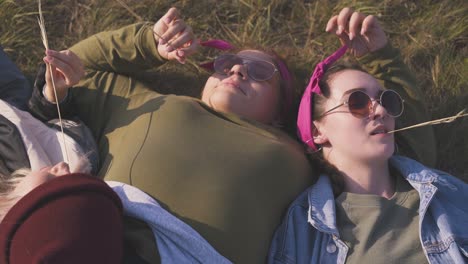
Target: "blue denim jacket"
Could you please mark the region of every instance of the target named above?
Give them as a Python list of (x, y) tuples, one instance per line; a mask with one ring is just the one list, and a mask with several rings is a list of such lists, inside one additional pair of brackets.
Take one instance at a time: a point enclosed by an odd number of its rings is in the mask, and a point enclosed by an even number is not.
[[(414, 189), (418, 191), (420, 197), (419, 214), (420, 238), (425, 255), (430, 263), (468, 263), (468, 184), (452, 176), (442, 172), (430, 169), (415, 161), (405, 157), (393, 156), (390, 161), (393, 166), (397, 168)], [(335, 202), (330, 182), (327, 176), (322, 175), (317, 182), (298, 197), (289, 208), (281, 226), (277, 230), (273, 239), (267, 263), (344, 263), (349, 249), (341, 239), (336, 224)]]

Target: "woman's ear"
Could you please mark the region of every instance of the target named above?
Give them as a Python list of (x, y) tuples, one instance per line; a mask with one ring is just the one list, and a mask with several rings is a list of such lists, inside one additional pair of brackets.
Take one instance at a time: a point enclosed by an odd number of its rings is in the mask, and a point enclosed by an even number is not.
[(323, 132), (319, 123), (319, 122), (314, 121), (313, 124), (312, 131), (314, 143), (318, 145), (322, 145), (328, 142), (328, 138), (326, 136)]

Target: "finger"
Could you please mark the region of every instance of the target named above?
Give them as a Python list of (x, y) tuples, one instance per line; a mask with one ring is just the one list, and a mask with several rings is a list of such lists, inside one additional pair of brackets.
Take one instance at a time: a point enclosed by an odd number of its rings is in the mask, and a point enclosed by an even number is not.
[(177, 36), (171, 40), (170, 45), (171, 48), (174, 49), (178, 49), (186, 47), (191, 45), (194, 41), (194, 36), (192, 31), (190, 27), (187, 27), (184, 31)]
[(54, 67), (52, 66), (47, 65), (46, 70), (45, 76), (46, 82), (44, 93), (45, 98), (49, 101), (51, 102), (55, 102), (56, 101), (55, 98), (54, 83), (52, 81), (52, 71), (53, 73), (54, 77), (56, 72)]
[(365, 38), (363, 35), (358, 35), (353, 41), (354, 45), (352, 46), (354, 47), (353, 50), (354, 50), (353, 55), (357, 57), (361, 57), (361, 56), (370, 52), (369, 43)]
[(60, 59), (61, 58), (51, 56), (47, 56), (46, 59), (50, 65), (63, 72), (72, 72), (73, 70), (67, 62)]
[(329, 32), (336, 31), (337, 27), (337, 23), (338, 15), (334, 15), (336, 16), (331, 17), (328, 22), (326, 28), (326, 32)]
[(178, 62), (182, 64), (185, 64), (186, 58), (185, 53), (183, 52), (184, 51), (179, 50), (175, 51), (175, 57)]
[(360, 34), (361, 30), (362, 21), (363, 21), (365, 17), (366, 16), (361, 13), (357, 12), (354, 12), (351, 16), (349, 22), (349, 27), (348, 32), (350, 40), (351, 40), (356, 36)]
[(351, 42), (351, 40), (349, 38), (348, 34), (347, 34), (343, 31), (341, 34), (337, 35), (339, 38), (341, 45), (345, 45), (349, 46)]
[(192, 41), (189, 45), (179, 49), (174, 52), (174, 56), (180, 63), (185, 64), (186, 58), (196, 52), (200, 46), (198, 41)]
[(49, 52), (50, 55), (47, 58), (51, 65), (57, 68), (57, 69), (63, 76), (66, 80), (68, 84), (74, 84), (79, 81), (84, 74), (84, 68), (82, 63), (78, 56), (69, 50), (64, 50), (59, 52)]
[(175, 8), (170, 8), (154, 25), (153, 27), (154, 37), (157, 42), (162, 45), (166, 43), (167, 40), (161, 37), (166, 31), (172, 21), (177, 19), (181, 16), (180, 15), (179, 11)]
[(364, 35), (368, 33), (374, 28), (380, 28), (380, 24), (378, 23), (378, 19), (374, 16), (372, 15), (368, 15), (370, 16), (365, 17), (364, 21), (363, 19), (360, 35)]
[(172, 54), (172, 55), (179, 63), (184, 64), (185, 64), (186, 59), (187, 55), (185, 51), (181, 49), (177, 49), (179, 50), (176, 50), (170, 53)]
[(57, 70), (55, 66), (54, 66), (52, 62), (55, 59), (49, 56), (47, 56), (43, 58), (43, 60), (46, 64), (46, 71), (45, 73), (46, 83), (51, 83), (52, 81), (52, 77), (55, 77), (57, 74)]
[(51, 49), (47, 49), (45, 53), (46, 53), (47, 56), (58, 56), (60, 53), (57, 51)]
[[(46, 64), (50, 64), (53, 59), (53, 56), (58, 53), (57, 52), (53, 50), (48, 49), (46, 49), (45, 53), (46, 55), (43, 59), (43, 60)], [(47, 74), (48, 67), (46, 67), (46, 72)]]
[(174, 7), (169, 9), (166, 13), (160, 20), (160, 21), (163, 25), (163, 32), (159, 32), (160, 37), (159, 42), (160, 44), (164, 44), (172, 38), (172, 34), (167, 35), (167, 30), (170, 28), (173, 21), (179, 20), (180, 16), (180, 15), (179, 11), (175, 8)]
[(177, 42), (177, 38), (185, 31), (187, 26), (186, 25), (182, 20), (175, 20), (175, 21), (171, 23), (170, 27), (168, 29), (162, 36), (163, 40), (164, 38), (168, 44), (167, 49), (169, 52), (177, 48), (179, 46), (174, 45), (174, 42)]
[[(73, 69), (67, 62), (60, 59), (56, 57), (48, 56), (47, 59), (49, 62), (49, 64), (56, 68), (56, 70), (60, 72), (63, 76), (64, 77), (67, 84), (74, 83), (78, 81), (79, 81), (79, 77), (76, 71), (73, 70)], [(54, 72), (54, 76), (58, 76), (55, 74)]]
[(43, 60), (46, 64), (46, 71), (45, 73), (46, 83), (49, 83), (51, 80), (51, 76), (50, 67), (48, 65), (49, 63), (46, 56), (45, 58), (44, 56)]
[(62, 50), (64, 51), (60, 51), (60, 58), (72, 68), (75, 72), (79, 73), (84, 74), (84, 67), (82, 62), (80, 58), (73, 52), (69, 50)]
[(340, 12), (338, 16), (337, 23), (338, 27), (337, 34), (341, 34), (344, 30), (348, 28), (348, 23), (350, 18), (353, 13), (353, 10), (350, 8), (343, 8)]
[(190, 44), (190, 45), (184, 47), (180, 49), (184, 54), (185, 57), (189, 56), (197, 52), (197, 51), (200, 46), (199, 41), (197, 40), (192, 40)]
[(76, 54), (69, 50), (56, 51), (52, 50), (47, 50), (46, 53), (49, 56), (54, 57), (68, 63), (72, 67), (77, 70), (82, 67), (83, 67), (82, 63), (78, 56)]
[(180, 13), (178, 9), (174, 7), (171, 7), (161, 19), (166, 25), (169, 25), (172, 21), (180, 18)]

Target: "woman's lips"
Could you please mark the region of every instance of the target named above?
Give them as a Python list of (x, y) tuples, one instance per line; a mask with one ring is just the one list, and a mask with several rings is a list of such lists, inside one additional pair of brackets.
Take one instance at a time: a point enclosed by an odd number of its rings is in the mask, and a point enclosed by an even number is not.
[(379, 126), (378, 126), (372, 130), (370, 134), (372, 135), (383, 134), (387, 134), (388, 130), (384, 127), (386, 126), (381, 125)]
[(240, 86), (240, 84), (238, 82), (230, 80), (224, 80), (226, 81), (222, 81), (223, 86), (224, 85), (227, 85), (235, 88), (236, 89), (237, 89), (243, 93), (244, 95), (246, 94)]

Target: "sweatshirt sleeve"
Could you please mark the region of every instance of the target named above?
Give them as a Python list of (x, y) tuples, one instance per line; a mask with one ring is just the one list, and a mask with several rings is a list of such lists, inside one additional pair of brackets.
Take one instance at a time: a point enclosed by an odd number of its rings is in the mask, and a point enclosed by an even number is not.
[[(158, 53), (152, 30), (152, 24), (148, 23), (140, 23), (131, 25), (112, 31), (107, 31), (96, 34), (84, 40), (79, 42), (70, 48), (81, 60), (87, 70), (110, 72), (128, 76), (137, 75), (145, 71), (162, 65), (165, 61)], [(28, 103), (30, 110), (35, 117), (43, 121), (47, 121), (58, 117), (56, 104), (51, 103), (43, 96), (42, 91), (45, 81), (45, 67), (42, 65), (39, 69), (35, 82), (32, 96)], [(67, 118), (73, 118), (76, 114), (73, 108), (73, 93), (69, 93), (64, 101), (60, 102), (60, 106), (62, 117)]]
[(76, 44), (70, 48), (82, 61), (85, 67), (92, 70), (113, 72), (130, 76), (162, 65), (166, 61), (158, 54), (156, 42), (153, 35), (152, 24), (148, 23), (138, 23), (115, 30), (111, 31), (105, 31), (94, 35)]
[[(431, 120), (424, 102), (423, 94), (418, 85), (416, 80), (402, 60), (399, 50), (388, 44), (383, 48), (359, 58), (361, 65), (371, 74), (381, 81), (385, 88), (394, 90), (400, 94), (404, 101), (404, 111), (402, 115), (396, 119), (396, 129)], [(430, 125), (401, 132), (396, 132), (395, 137), (398, 147), (398, 153), (415, 159), (429, 166), (434, 166), (436, 161), (436, 143), (433, 129)]]

